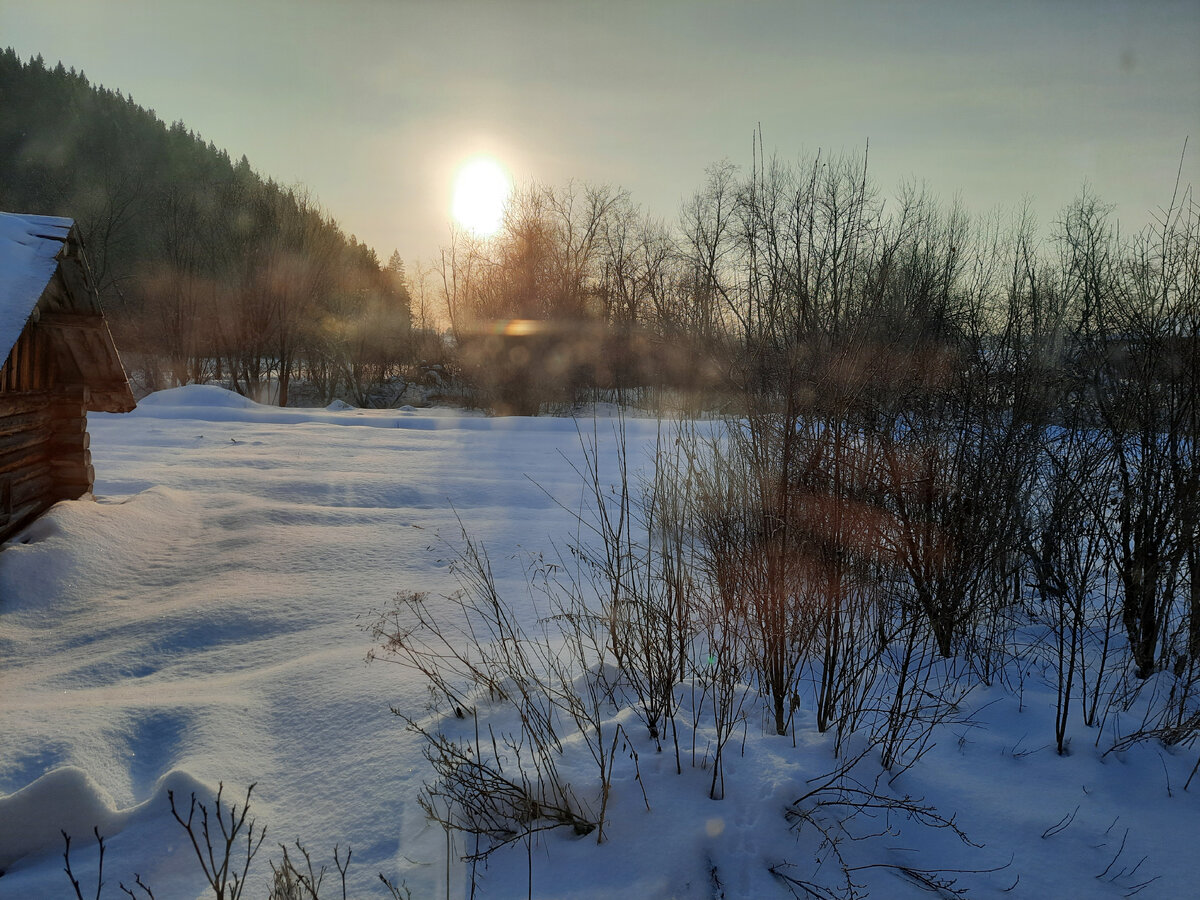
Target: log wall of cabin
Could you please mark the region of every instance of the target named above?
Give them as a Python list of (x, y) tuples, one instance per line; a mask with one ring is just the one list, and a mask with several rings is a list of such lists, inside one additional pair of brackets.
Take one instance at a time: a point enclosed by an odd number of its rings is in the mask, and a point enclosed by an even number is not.
[(47, 333), (34, 323), (25, 328), (0, 371), (0, 393), (17, 393), (49, 391), (53, 389), (58, 375), (55, 354), (50, 346)]
[(59, 500), (76, 498), (92, 490), (94, 477), (86, 425), (86, 388), (70, 390), (9, 392), (0, 391), (0, 543), (6, 540)]

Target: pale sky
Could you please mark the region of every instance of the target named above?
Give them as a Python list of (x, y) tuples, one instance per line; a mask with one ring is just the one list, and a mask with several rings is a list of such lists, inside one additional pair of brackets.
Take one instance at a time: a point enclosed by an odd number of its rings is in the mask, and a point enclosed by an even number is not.
[(1140, 228), (1151, 210), (1169, 201), (1185, 138), (1190, 137), (1183, 175), (1200, 189), (1200, 0), (988, 2), (714, 2), (586, 0), (476, 2), (385, 0), (0, 0), (0, 44), (84, 71), (92, 82), (130, 94), (168, 123), (178, 120), (283, 184), (304, 183), (344, 227), (386, 257), (396, 248), (409, 264), (432, 259), (448, 237), (452, 180), (457, 166), (476, 153), (492, 153), (520, 180), (561, 184), (573, 179), (622, 186), (651, 214), (673, 222), (682, 201), (702, 185), (705, 167), (724, 158), (748, 168), (753, 130), (761, 122), (765, 150), (788, 160), (819, 150), (860, 152), (869, 138), (871, 172), (885, 197), (912, 179), (980, 214), (1029, 199), (1045, 230), (1085, 183), (1116, 208), (1124, 228)]

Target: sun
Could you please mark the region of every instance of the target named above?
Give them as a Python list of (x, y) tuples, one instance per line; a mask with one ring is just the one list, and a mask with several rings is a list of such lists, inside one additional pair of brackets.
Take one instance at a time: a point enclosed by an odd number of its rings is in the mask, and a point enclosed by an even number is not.
[(509, 174), (499, 162), (490, 156), (478, 156), (469, 160), (461, 166), (455, 178), (451, 211), (455, 220), (471, 232), (483, 237), (490, 237), (498, 231), (502, 223), (505, 205), (511, 192), (512, 184)]

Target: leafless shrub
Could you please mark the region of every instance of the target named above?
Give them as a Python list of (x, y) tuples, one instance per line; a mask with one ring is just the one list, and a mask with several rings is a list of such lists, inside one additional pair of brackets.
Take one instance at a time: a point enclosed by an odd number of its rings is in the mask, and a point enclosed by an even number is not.
[[(799, 866), (782, 862), (769, 869), (794, 895), (832, 900), (855, 900), (868, 896), (864, 886), (855, 880), (855, 874), (871, 869), (890, 868), (900, 872), (927, 889), (944, 896), (965, 896), (966, 889), (958, 886), (956, 875), (996, 870), (950, 869), (891, 863), (854, 864), (846, 851), (850, 845), (883, 835), (897, 835), (898, 822), (910, 822), (922, 827), (949, 831), (964, 845), (977, 847), (958, 826), (953, 817), (947, 818), (921, 799), (888, 791), (882, 772), (861, 779), (857, 771), (870, 751), (863, 750), (826, 773), (808, 780), (809, 789), (786, 807), (785, 817), (799, 833), (811, 828), (817, 836), (816, 865), (811, 874), (798, 874)], [(819, 872), (826, 862), (832, 862), (838, 873), (837, 883), (833, 884)]]
[(141, 875), (135, 872), (134, 885), (134, 889), (126, 887), (124, 883), (119, 883), (121, 891), (134, 900), (138, 900), (138, 892), (139, 890), (145, 894), (146, 900), (155, 900), (154, 895), (150, 889), (141, 879)]
[[(65, 845), (63, 857), (65, 865), (64, 871), (72, 887), (76, 900), (83, 900), (83, 893), (81, 885), (72, 870), (70, 858), (71, 836), (62, 830)], [(123, 882), (119, 883), (119, 889), (126, 895), (134, 900), (138, 900), (139, 896), (144, 895), (145, 900), (155, 900), (153, 892), (142, 880), (140, 874), (134, 873), (134, 888), (127, 887)], [(99, 832), (98, 827), (94, 827), (93, 833), (96, 838), (98, 847), (98, 869), (96, 877), (96, 900), (99, 900), (104, 883), (103, 879), (104, 857), (106, 849), (105, 839)]]
[(710, 726), (713, 734), (713, 745), (705, 747), (699, 765), (712, 767), (709, 795), (712, 800), (723, 799), (725, 794), (724, 779), (725, 749), (729, 742), (740, 729), (745, 737), (747, 726), (747, 708), (755, 694), (752, 672), (747, 661), (751, 653), (734, 610), (718, 597), (697, 609), (701, 630), (697, 647), (699, 658), (694, 661), (691, 678), (691, 706), (693, 742), (691, 748), (692, 765), (697, 766), (697, 736)]
[[(186, 831), (205, 877), (214, 894), (214, 900), (239, 900), (243, 893), (250, 864), (265, 838), (266, 829), (258, 827), (255, 819), (248, 817), (251, 794), (256, 785), (250, 784), (240, 811), (236, 803), (223, 806), (223, 783), (219, 783), (211, 820), (208, 806), (198, 800), (192, 792), (186, 820), (175, 805), (174, 791), (168, 790), (168, 797), (173, 817)], [(200, 812), (199, 823), (194, 821), (197, 808)], [(214, 819), (217, 829), (209, 827)], [(244, 849), (238, 850), (244, 840)]]
[(667, 428), (660, 424), (649, 478), (640, 483), (631, 477), (623, 415), (614, 424), (613, 450), (616, 472), (611, 484), (602, 472), (600, 435), (594, 422), (591, 435), (581, 434), (583, 462), (575, 467), (588, 494), (589, 506), (583, 513), (573, 512), (587, 537), (569, 545), (571, 554), (585, 563), (585, 577), (601, 621), (591, 625), (603, 627), (620, 682), (612, 687), (631, 693), (635, 708), (659, 751), (668, 729), (674, 737), (678, 768), (679, 750), (674, 720), (677, 704), (675, 689), (689, 671), (691, 644), (697, 627), (694, 619), (696, 580), (693, 570), (696, 560), (687, 517), (695, 479), (692, 432), (682, 424)]
[[(328, 868), (323, 865), (315, 869), (310, 852), (297, 839), (295, 846), (298, 856), (293, 859), (287, 846), (280, 844), (284, 859), (278, 864), (271, 860), (272, 880), (269, 900), (321, 900), (320, 891)], [(339, 875), (342, 900), (346, 900), (346, 875), (353, 851), (348, 848), (344, 862), (340, 856), (340, 847), (334, 846), (334, 865)]]
[[(63, 857), (65, 865), (64, 870), (72, 886), (77, 900), (84, 900), (80, 883), (76, 878), (71, 868), (70, 855), (70, 848), (71, 838), (64, 829), (62, 833), (65, 845)], [(96, 900), (99, 900), (101, 890), (103, 886), (103, 870), (104, 856), (106, 848), (104, 838), (100, 835), (98, 827), (94, 827), (93, 832), (98, 844), (98, 866), (96, 892)]]
[(878, 704), (865, 717), (872, 742), (879, 748), (881, 766), (892, 773), (893, 779), (916, 763), (932, 746), (938, 727), (956, 719), (959, 704), (971, 687), (971, 681), (963, 684), (940, 654), (935, 641), (918, 618), (903, 619), (881, 659), (884, 676), (879, 679), (877, 690), (871, 700)]
[[(490, 839), (483, 853), (546, 829), (569, 826), (578, 834), (603, 833), (603, 817), (610, 785), (617, 734), (607, 732), (605, 709), (607, 690), (602, 680), (608, 645), (576, 594), (542, 586), (554, 598), (550, 616), (539, 620), (537, 633), (526, 629), (498, 593), (486, 552), (465, 533), (454, 566), (463, 589), (442, 601), (447, 611), (438, 610), (425, 594), (405, 594), (370, 627), (371, 635), (382, 644), (371, 657), (412, 668), (426, 678), (432, 692), (435, 712), (475, 721), (474, 740), (457, 740), (416, 718), (394, 709), (426, 741), (426, 753), (439, 777), (426, 791), (426, 812), (450, 828)], [(560, 771), (567, 726), (580, 735), (597, 766), (597, 784), (589, 787), (590, 799), (581, 799)], [(480, 732), (478, 703), (495, 704), (513, 714), (512, 724), (497, 734), (489, 722), (486, 738)], [(532, 577), (551, 578), (543, 566)]]
[[(217, 827), (210, 831), (209, 808), (192, 794), (186, 820), (176, 807), (172, 790), (167, 793), (173, 816), (188, 834), (203, 873), (215, 900), (237, 900), (244, 892), (250, 864), (265, 838), (266, 827), (259, 828), (255, 819), (249, 816), (251, 794), (255, 785), (250, 785), (240, 811), (236, 804), (224, 805), (220, 783), (212, 815)], [(283, 859), (278, 863), (270, 861), (272, 875), (268, 900), (322, 900), (322, 888), (327, 870), (325, 864), (315, 868), (310, 852), (297, 840), (294, 845), (298, 855), (293, 858), (288, 847), (281, 844)], [(347, 898), (347, 872), (353, 854), (349, 847), (343, 860), (339, 846), (335, 846), (333, 854), (342, 900)], [(136, 872), (132, 889), (120, 882), (119, 889), (133, 900), (155, 900), (155, 894)], [(63, 831), (65, 870), (77, 900), (84, 900), (81, 885), (72, 870), (70, 857), (71, 837)], [(98, 900), (103, 886), (103, 873), (106, 844), (98, 829), (93, 828), (99, 850), (96, 896)], [(379, 878), (395, 900), (410, 900), (411, 894), (403, 881), (398, 888), (381, 873)], [(333, 900), (329, 891), (324, 894), (325, 900)], [(194, 820), (197, 809), (201, 812), (199, 821)]]

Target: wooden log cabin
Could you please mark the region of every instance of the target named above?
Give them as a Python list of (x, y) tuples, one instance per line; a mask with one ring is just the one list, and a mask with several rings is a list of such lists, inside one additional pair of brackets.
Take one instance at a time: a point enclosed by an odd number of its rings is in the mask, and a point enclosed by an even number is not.
[(57, 501), (78, 498), (92, 491), (94, 477), (86, 423), (87, 411), (122, 412), (134, 409), (135, 401), (100, 306), (78, 231), (71, 219), (0, 213), (0, 404), (0, 546)]

